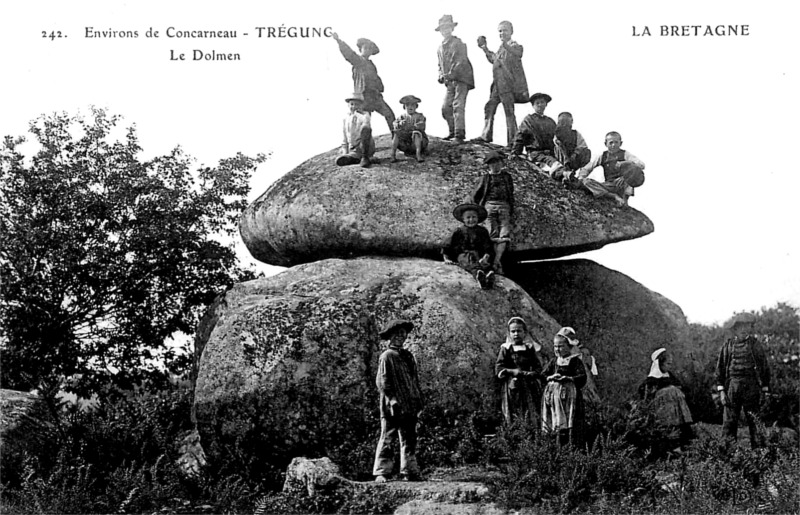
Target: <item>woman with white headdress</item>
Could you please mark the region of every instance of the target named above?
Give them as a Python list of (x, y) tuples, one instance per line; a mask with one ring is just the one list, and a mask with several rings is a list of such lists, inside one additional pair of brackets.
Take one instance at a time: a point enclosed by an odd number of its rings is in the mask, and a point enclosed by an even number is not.
[(671, 371), (672, 359), (670, 353), (663, 347), (651, 353), (651, 367), (648, 376), (639, 388), (639, 393), (642, 400), (651, 407), (656, 425), (668, 431), (668, 439), (685, 441), (692, 437), (691, 425), (693, 421), (679, 378)]
[(567, 339), (572, 355), (578, 356), (584, 364), (587, 379), (586, 384), (582, 390), (583, 398), (588, 406), (597, 406), (601, 403), (595, 379), (598, 375), (598, 370), (594, 356), (591, 353), (581, 342), (577, 337), (576, 331), (571, 327), (566, 326), (561, 328), (557, 334)]
[(547, 381), (542, 398), (542, 428), (545, 433), (557, 435), (561, 444), (570, 443), (579, 446), (583, 435), (584, 413), (582, 390), (586, 383), (587, 375), (582, 361), (579, 356), (572, 354), (568, 339), (563, 334), (557, 334), (554, 338), (554, 349), (555, 357), (544, 367), (543, 374)]

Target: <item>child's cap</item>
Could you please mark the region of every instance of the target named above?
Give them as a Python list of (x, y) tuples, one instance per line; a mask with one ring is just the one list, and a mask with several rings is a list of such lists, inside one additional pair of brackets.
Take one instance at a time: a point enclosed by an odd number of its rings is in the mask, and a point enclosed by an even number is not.
[(345, 102), (355, 101), (361, 103), (365, 102), (364, 101), (363, 95), (359, 93), (354, 93), (349, 97), (345, 99)]
[(458, 25), (458, 23), (454, 22), (453, 19), (452, 15), (443, 15), (440, 19), (437, 28), (434, 30), (439, 31), (444, 26), (448, 25), (454, 27)]
[(370, 54), (374, 55), (378, 54), (380, 51), (378, 46), (372, 41), (366, 38), (359, 38), (356, 43), (359, 50), (366, 46), (371, 50)]
[(552, 101), (552, 97), (549, 95), (545, 93), (535, 93), (530, 97), (529, 102), (532, 104), (536, 100), (540, 98), (543, 98), (548, 103)]
[(415, 103), (419, 104), (422, 100), (413, 95), (405, 95), (400, 99), (400, 103), (404, 105)]
[(504, 159), (504, 156), (494, 150), (492, 150), (485, 156), (484, 160), (484, 164), (489, 164), (495, 161), (502, 160)]
[(478, 216), (478, 223), (483, 222), (488, 217), (488, 213), (484, 207), (477, 204), (471, 203), (465, 203), (459, 205), (455, 207), (453, 211), (453, 215), (457, 220), (462, 221), (464, 212), (472, 210), (477, 212)]

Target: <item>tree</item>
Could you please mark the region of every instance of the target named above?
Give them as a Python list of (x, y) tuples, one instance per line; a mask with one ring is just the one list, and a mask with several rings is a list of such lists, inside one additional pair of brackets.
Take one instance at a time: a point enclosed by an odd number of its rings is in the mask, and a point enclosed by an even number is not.
[(0, 345), (3, 387), (20, 389), (37, 388), (49, 391), (62, 387), (85, 397), (109, 383), (124, 387), (184, 370), (190, 359), (187, 353), (172, 348), (167, 341), (178, 332), (192, 333), (203, 308), (233, 283), (253, 275), (239, 266), (231, 242), (247, 198), (249, 174), (266, 156), (252, 158), (242, 155), (220, 160), (218, 165), (192, 171), (193, 159), (177, 147), (168, 154), (144, 162), (134, 126), (126, 129), (122, 138), (114, 139), (120, 117), (92, 107), (89, 119), (64, 113), (38, 117), (29, 128), (40, 148), (30, 160), (20, 152), (26, 138), (6, 136), (0, 149)]

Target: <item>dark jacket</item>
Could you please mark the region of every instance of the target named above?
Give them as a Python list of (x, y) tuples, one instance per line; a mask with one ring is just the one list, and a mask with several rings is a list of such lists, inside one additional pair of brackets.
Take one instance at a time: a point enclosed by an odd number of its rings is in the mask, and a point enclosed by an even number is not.
[(474, 251), (481, 257), (487, 254), (490, 256), (490, 261), (494, 259), (494, 245), (487, 229), (479, 224), (470, 228), (463, 225), (455, 230), (445, 245), (442, 250), (442, 254), (454, 261), (458, 261), (458, 256), (465, 252)]
[[(485, 205), (490, 177), (488, 173), (481, 176), (480, 180), (473, 194), (474, 203), (483, 206)], [(514, 191), (513, 180), (511, 176), (508, 172), (502, 171), (498, 174), (503, 178), (503, 186), (506, 191), (506, 196), (509, 200), (509, 203), (512, 213), (514, 208)]]
[(468, 85), (468, 89), (474, 89), (474, 77), (473, 68), (468, 58), (466, 44), (457, 37), (453, 36), (442, 42), (437, 51), (439, 66), (439, 76), (443, 81), (452, 80), (462, 82)]
[[(771, 378), (765, 350), (759, 340), (752, 335), (749, 335), (744, 338), (748, 344), (755, 362), (755, 372), (761, 387), (769, 387)], [(737, 340), (736, 338), (731, 338), (724, 343), (719, 354), (716, 372), (717, 385), (727, 388), (731, 376), (733, 361), (733, 347)]]

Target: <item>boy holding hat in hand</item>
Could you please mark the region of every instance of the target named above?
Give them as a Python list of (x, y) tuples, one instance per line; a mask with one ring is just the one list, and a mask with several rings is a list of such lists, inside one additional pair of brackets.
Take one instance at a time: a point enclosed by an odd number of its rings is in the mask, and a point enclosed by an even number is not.
[(416, 425), (419, 413), (423, 407), (417, 364), (414, 355), (402, 346), (414, 326), (409, 320), (395, 319), (387, 323), (380, 333), (380, 339), (389, 341), (389, 348), (380, 355), (376, 380), (376, 385), (380, 393), (381, 436), (377, 447), (373, 474), (376, 478), (374, 482), (386, 482), (394, 467), (392, 445), (399, 433), (400, 449), (400, 475), (405, 480), (419, 480), (419, 470), (415, 454), (417, 441)]
[(482, 206), (471, 203), (465, 203), (456, 207), (453, 211), (453, 215), (457, 220), (462, 221), (463, 225), (455, 230), (442, 249), (443, 261), (448, 264), (456, 264), (467, 271), (473, 274), (482, 289), (488, 289), (493, 286), (495, 278), (492, 264), (494, 259), (494, 246), (488, 231), (485, 227), (478, 224), (486, 220), (488, 211)]
[(426, 119), (424, 115), (417, 111), (418, 105), (421, 101), (419, 98), (413, 95), (406, 95), (399, 100), (403, 106), (405, 112), (392, 123), (394, 128), (392, 142), (391, 161), (396, 163), (396, 152), (398, 148), (406, 154), (410, 154), (414, 153), (417, 162), (424, 162), (422, 155), (428, 147), (428, 138), (425, 132), (426, 126)]

